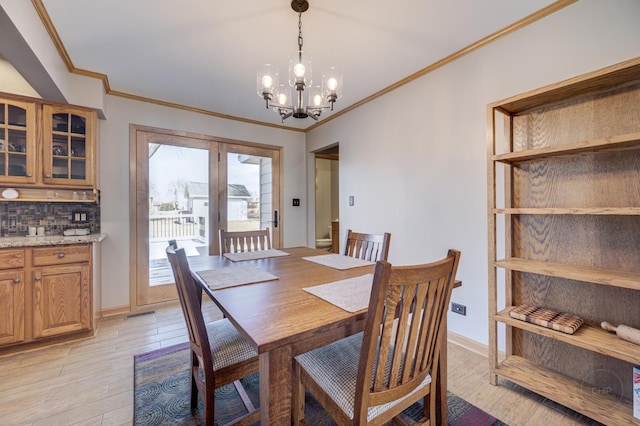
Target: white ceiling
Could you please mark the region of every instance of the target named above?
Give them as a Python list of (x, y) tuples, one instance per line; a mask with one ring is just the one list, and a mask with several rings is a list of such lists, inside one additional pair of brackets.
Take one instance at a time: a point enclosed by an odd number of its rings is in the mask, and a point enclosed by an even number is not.
[[(297, 50), (297, 13), (292, 10), (289, 0), (107, 0), (43, 0), (44, 5), (75, 68), (106, 75), (111, 90), (231, 116), (280, 125), (279, 115), (265, 108), (264, 101), (256, 94), (256, 69), (261, 64), (270, 63), (279, 67), (281, 75), (287, 75), (288, 57)], [(309, 10), (302, 15), (305, 57), (311, 55), (313, 62), (313, 78), (318, 82), (322, 68), (336, 65), (344, 74), (344, 96), (335, 105), (336, 112), (346, 108), (554, 2), (550, 0), (309, 0)], [(284, 124), (289, 127), (306, 128), (314, 124), (313, 120), (289, 118)]]

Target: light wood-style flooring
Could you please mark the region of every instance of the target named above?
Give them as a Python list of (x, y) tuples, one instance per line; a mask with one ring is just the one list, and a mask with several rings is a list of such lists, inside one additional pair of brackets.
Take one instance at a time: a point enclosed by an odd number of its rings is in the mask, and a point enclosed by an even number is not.
[[(122, 316), (105, 318), (101, 322), (96, 338), (11, 356), (0, 358), (0, 425), (103, 425), (131, 425), (133, 413), (133, 355), (187, 341), (187, 334), (180, 307), (176, 305), (159, 308), (154, 313), (130, 317)], [(563, 408), (527, 391), (512, 385), (493, 386), (488, 383), (488, 360), (484, 357), (450, 342), (448, 372), (449, 390), (512, 426), (551, 425), (555, 426), (589, 424), (587, 420), (563, 412)], [(221, 317), (220, 311), (209, 300), (203, 306), (206, 320), (211, 321)]]

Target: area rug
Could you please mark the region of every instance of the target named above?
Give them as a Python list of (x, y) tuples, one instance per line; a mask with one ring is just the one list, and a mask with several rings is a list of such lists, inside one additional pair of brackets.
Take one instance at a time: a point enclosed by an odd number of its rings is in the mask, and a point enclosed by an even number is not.
[[(201, 402), (196, 413), (190, 413), (189, 345), (185, 343), (134, 356), (134, 425), (140, 426), (163, 425), (200, 425), (204, 422)], [(448, 392), (448, 426), (497, 426), (506, 425), (485, 412), (453, 394)], [(215, 390), (217, 424), (223, 424), (245, 412), (244, 408), (232, 384)], [(306, 399), (305, 418), (307, 424), (311, 426), (336, 425), (312, 396), (308, 394)], [(259, 406), (258, 374), (243, 379), (243, 384), (255, 406)], [(404, 410), (408, 415), (419, 417), (423, 404), (419, 402)]]

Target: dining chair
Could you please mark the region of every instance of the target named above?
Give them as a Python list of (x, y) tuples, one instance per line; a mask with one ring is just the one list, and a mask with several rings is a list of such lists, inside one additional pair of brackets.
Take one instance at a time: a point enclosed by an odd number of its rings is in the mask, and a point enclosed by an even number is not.
[(238, 252), (267, 250), (271, 249), (271, 241), (269, 228), (251, 231), (238, 231), (230, 232), (220, 229), (220, 254)]
[(187, 326), (191, 350), (191, 411), (197, 410), (199, 393), (204, 407), (205, 425), (214, 425), (215, 409), (215, 389), (233, 383), (247, 411), (245, 415), (233, 420), (232, 424), (247, 425), (259, 420), (259, 408), (254, 407), (241, 383), (240, 379), (258, 371), (258, 357), (257, 353), (226, 318), (205, 324), (201, 308), (202, 291), (194, 281), (184, 249), (169, 245), (165, 250), (172, 268), (181, 305)]
[[(305, 389), (309, 390), (339, 425), (381, 425), (393, 420), (402, 424), (418, 423), (435, 426), (438, 406), (435, 384), (441, 346), (446, 343), (443, 327), (459, 261), (460, 251), (450, 249), (446, 257), (433, 263), (422, 265), (394, 267), (386, 261), (378, 261), (375, 268), (372, 289), (364, 331), (346, 338), (297, 356), (294, 363), (293, 416), (295, 425), (304, 420), (304, 399)], [(401, 412), (422, 398), (423, 401), (422, 418), (415, 422)]]
[(370, 234), (353, 232), (350, 228), (347, 233), (344, 255), (370, 261), (387, 260), (391, 235), (390, 233), (378, 234)]

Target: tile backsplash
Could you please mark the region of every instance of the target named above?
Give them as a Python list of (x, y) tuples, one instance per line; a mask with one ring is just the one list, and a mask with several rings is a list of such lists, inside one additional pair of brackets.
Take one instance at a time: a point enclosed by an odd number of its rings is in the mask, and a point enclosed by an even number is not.
[[(54, 203), (32, 202), (0, 202), (0, 236), (7, 237), (23, 236), (27, 235), (29, 226), (45, 226), (45, 235), (61, 235), (65, 229), (89, 228), (92, 233), (100, 233), (100, 206), (92, 203)], [(71, 223), (75, 212), (81, 217), (86, 217), (86, 222)]]

